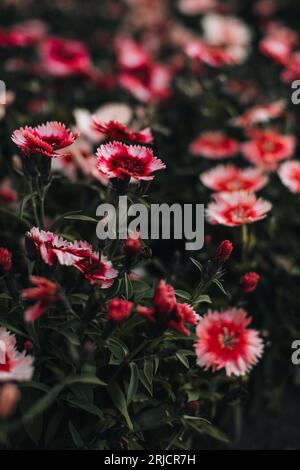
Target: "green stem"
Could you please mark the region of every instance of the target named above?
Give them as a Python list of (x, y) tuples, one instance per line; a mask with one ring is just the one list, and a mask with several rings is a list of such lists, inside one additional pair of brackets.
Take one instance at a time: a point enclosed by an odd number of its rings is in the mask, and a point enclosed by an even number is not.
[(30, 177), (29, 181), (31, 196), (32, 205), (35, 222), (38, 227), (40, 227), (40, 222), (38, 214), (37, 206), (36, 201), (36, 192), (33, 187), (32, 177), (31, 179)]

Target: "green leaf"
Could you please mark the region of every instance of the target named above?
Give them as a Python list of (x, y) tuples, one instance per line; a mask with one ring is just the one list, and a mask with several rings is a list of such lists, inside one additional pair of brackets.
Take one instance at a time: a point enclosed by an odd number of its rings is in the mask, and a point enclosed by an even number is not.
[(200, 270), (201, 273), (202, 271), (202, 266), (200, 262), (195, 259), (191, 257), (190, 259), (192, 263), (196, 266), (198, 270)]
[(106, 386), (107, 384), (94, 375), (90, 375), (86, 374), (87, 375), (81, 375), (77, 376), (67, 379), (66, 384), (69, 385), (76, 383), (83, 383), (97, 385)]
[(147, 410), (142, 412), (137, 418), (137, 422), (142, 429), (145, 430), (157, 429), (158, 425), (158, 424), (162, 424), (166, 418), (166, 411), (162, 407), (158, 407), (156, 408), (151, 408)]
[(71, 421), (69, 421), (69, 430), (73, 440), (77, 448), (82, 448), (84, 447), (84, 443), (79, 433)]
[(188, 369), (189, 369), (190, 365), (189, 366), (189, 362), (186, 356), (181, 351), (177, 351), (179, 352), (176, 352), (176, 356), (181, 363)]
[(64, 217), (64, 219), (71, 220), (83, 221), (90, 222), (98, 222), (98, 220), (89, 216), (83, 215), (84, 214), (80, 214), (76, 215), (69, 215)]
[(139, 378), (138, 375), (138, 368), (136, 364), (137, 363), (132, 362), (128, 365), (130, 366), (131, 374), (130, 380), (127, 392), (127, 405), (128, 405), (134, 400), (138, 387)]
[(227, 296), (228, 296), (228, 294), (225, 290), (222, 284), (218, 279), (214, 279), (212, 282), (216, 284), (223, 293)]
[(144, 374), (149, 384), (150, 385), (151, 385), (153, 381), (154, 369), (153, 361), (151, 360), (146, 360), (144, 364)]
[(103, 419), (104, 416), (102, 411), (95, 405), (92, 403), (87, 402), (82, 400), (74, 399), (65, 399), (64, 401), (67, 403), (71, 406), (78, 409), (78, 408), (83, 410), (98, 417), (99, 419)]
[(124, 417), (126, 421), (127, 425), (130, 430), (133, 430), (133, 426), (132, 422), (128, 413), (126, 399), (124, 393), (116, 382), (111, 382), (108, 387), (108, 389), (107, 389), (112, 401), (116, 407)]
[(176, 297), (182, 298), (183, 299), (189, 301), (191, 300), (191, 294), (189, 292), (181, 290), (175, 290), (175, 293)]

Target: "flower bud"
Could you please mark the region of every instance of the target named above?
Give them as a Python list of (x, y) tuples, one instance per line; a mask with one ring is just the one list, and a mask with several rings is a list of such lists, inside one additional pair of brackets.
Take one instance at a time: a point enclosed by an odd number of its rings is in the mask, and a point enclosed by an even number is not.
[(260, 277), (256, 272), (250, 272), (246, 273), (241, 277), (240, 282), (242, 290), (246, 293), (250, 293), (254, 291), (256, 288), (259, 281)]
[(116, 323), (119, 323), (127, 319), (130, 315), (132, 310), (133, 304), (132, 302), (116, 298), (112, 299), (108, 302), (108, 309), (106, 319)]
[(3, 274), (10, 271), (12, 267), (12, 253), (8, 250), (2, 247), (0, 247), (0, 275), (1, 273)]
[(216, 251), (214, 258), (215, 261), (219, 263), (224, 263), (230, 256), (232, 252), (233, 248), (233, 247), (232, 243), (228, 240), (223, 240), (219, 245)]
[(4, 419), (8, 417), (14, 413), (18, 400), (19, 402), (20, 396), (20, 392), (17, 386), (13, 384), (7, 383), (0, 388), (0, 418)]

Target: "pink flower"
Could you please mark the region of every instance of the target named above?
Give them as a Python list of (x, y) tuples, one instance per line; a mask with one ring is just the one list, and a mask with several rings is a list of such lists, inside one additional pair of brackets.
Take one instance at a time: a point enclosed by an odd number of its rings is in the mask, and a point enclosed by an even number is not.
[(48, 231), (41, 230), (38, 228), (34, 227), (26, 233), (26, 240), (27, 244), (32, 243), (34, 248), (45, 263), (49, 265), (53, 265), (57, 263), (63, 265), (67, 265), (71, 266), (81, 259), (90, 255), (92, 251), (92, 246), (84, 241), (80, 241), (70, 242), (63, 239), (63, 238)]
[(196, 325), (199, 317), (189, 304), (180, 304), (176, 302), (175, 292), (172, 286), (168, 285), (162, 280), (157, 284), (153, 300), (153, 307), (146, 307), (138, 305), (137, 308), (137, 312), (149, 321), (153, 323), (157, 322), (165, 326), (176, 330), (186, 336), (191, 335), (189, 331), (184, 324)]
[(92, 115), (88, 110), (84, 109), (75, 109), (74, 114), (76, 122), (76, 125), (79, 130), (87, 139), (93, 143), (97, 143), (104, 140), (105, 136), (103, 133), (99, 133), (93, 126), (92, 117), (93, 116), (99, 121), (103, 122), (116, 121), (116, 120), (124, 125), (128, 124), (132, 118), (133, 113), (129, 106), (124, 103), (116, 103), (109, 103), (105, 104), (97, 109)]
[(98, 149), (96, 154), (98, 158), (97, 163), (98, 169), (110, 178), (116, 178), (123, 179), (127, 177), (131, 177), (137, 180), (153, 180), (152, 172), (165, 169), (165, 165), (153, 155), (152, 150), (146, 147), (138, 146), (128, 146), (117, 141), (105, 145), (101, 145)]
[(3, 359), (1, 356), (0, 367), (0, 382), (9, 381), (20, 381), (31, 380), (33, 373), (33, 358), (30, 356), (26, 356), (25, 350), (21, 353), (16, 350), (16, 339), (14, 335), (8, 331), (4, 327), (0, 327), (0, 337), (1, 351), (4, 356)]
[(16, 24), (8, 28), (0, 28), (0, 46), (5, 47), (24, 47), (29, 46), (34, 44), (45, 36), (47, 29), (46, 25), (42, 22), (38, 20), (29, 20), (22, 23)]
[(291, 160), (291, 161), (286, 162), (281, 165), (278, 171), (278, 174), (282, 182), (291, 192), (296, 193), (300, 193), (300, 162), (295, 160)]
[(282, 71), (281, 77), (284, 82), (289, 83), (299, 78), (300, 70), (300, 52), (294, 52), (296, 53), (292, 54), (286, 64), (286, 68)]
[(251, 167), (245, 168), (241, 168), (231, 165), (219, 165), (205, 172), (200, 175), (200, 179), (203, 185), (216, 192), (228, 191), (245, 190), (251, 191), (253, 192), (258, 191), (264, 187), (267, 183), (268, 179), (259, 169)]
[(15, 411), (18, 402), (21, 396), (20, 392), (17, 386), (11, 383), (7, 383), (0, 387), (0, 419), (5, 419), (12, 415)]
[(201, 134), (191, 143), (190, 147), (190, 151), (193, 155), (197, 156), (201, 156), (212, 159), (219, 159), (231, 157), (235, 156), (239, 150), (239, 145), (237, 141), (232, 138), (228, 137), (224, 132), (220, 131), (208, 131)]
[(277, 101), (263, 105), (258, 105), (251, 108), (240, 116), (232, 119), (230, 121), (232, 125), (242, 127), (247, 127), (259, 123), (268, 121), (272, 119), (280, 117), (283, 113), (286, 107), (286, 100), (279, 100)]
[(24, 313), (24, 318), (26, 322), (32, 322), (36, 320), (54, 303), (58, 300), (59, 294), (59, 290), (57, 284), (43, 277), (37, 276), (30, 276), (30, 281), (35, 287), (24, 289), (22, 293), (22, 298), (37, 301), (34, 305), (26, 309)]
[(137, 71), (148, 67), (151, 61), (150, 57), (140, 44), (136, 43), (135, 41), (130, 38), (126, 37), (119, 37), (116, 41), (116, 47), (117, 61), (119, 66), (122, 70)]
[(232, 65), (235, 63), (235, 59), (231, 54), (220, 47), (207, 44), (202, 40), (197, 38), (191, 38), (184, 46), (184, 50), (186, 54), (190, 59), (194, 60), (198, 60), (211, 67), (217, 68), (221, 67), (225, 65)]
[(266, 170), (272, 171), (276, 169), (280, 161), (291, 157), (294, 152), (296, 144), (296, 138), (292, 135), (282, 135), (272, 130), (263, 131), (259, 130), (254, 130), (248, 133), (252, 139), (249, 141), (241, 145), (241, 149), (244, 157), (252, 163)]
[(289, 62), (291, 55), (292, 51), (298, 40), (297, 34), (294, 31), (275, 22), (271, 22), (267, 30), (267, 34), (264, 39), (260, 42), (259, 47), (261, 53), (273, 59), (273, 60), (281, 65), (285, 65)]
[(3, 273), (8, 272), (11, 270), (12, 266), (12, 253), (8, 250), (6, 248), (0, 247), (0, 273)]
[(137, 72), (122, 72), (119, 78), (119, 84), (138, 100), (146, 104), (150, 104), (154, 102), (167, 100), (170, 94), (170, 84), (172, 77), (171, 69), (167, 66), (159, 63), (152, 63), (146, 68)]
[(146, 128), (138, 132), (136, 131), (131, 131), (128, 127), (117, 121), (113, 121), (103, 122), (99, 121), (95, 116), (93, 119), (93, 126), (96, 131), (105, 135), (108, 140), (131, 141), (144, 144), (148, 144), (153, 142), (153, 138), (152, 133), (150, 128)]
[(239, 63), (244, 61), (248, 54), (248, 50), (251, 39), (251, 32), (247, 25), (238, 18), (233, 16), (225, 16), (220, 14), (210, 13), (205, 15), (202, 21), (202, 25), (204, 34), (204, 41), (210, 46), (223, 48), (226, 53), (233, 58), (235, 63)]
[(77, 133), (73, 134), (70, 130), (66, 129), (65, 125), (58, 122), (54, 121), (34, 127), (29, 127), (27, 126), (14, 131), (12, 135), (12, 140), (19, 148), (25, 156), (30, 156), (36, 154), (42, 154), (50, 158), (69, 155), (70, 154), (61, 154), (56, 151), (62, 149), (72, 144), (77, 138), (79, 134)]
[(179, 10), (183, 13), (187, 15), (195, 15), (206, 12), (212, 10), (218, 6), (218, 4), (217, 0), (180, 0), (179, 3)]
[(119, 78), (119, 84), (141, 102), (148, 104), (157, 101), (165, 100), (170, 94), (171, 71), (168, 66), (159, 63), (154, 61), (141, 45), (129, 38), (120, 37), (116, 42), (116, 47), (117, 61), (121, 70)]
[(133, 304), (132, 302), (116, 298), (109, 300), (108, 305), (107, 320), (117, 323), (119, 323), (129, 318), (130, 315), (132, 310)]
[(59, 171), (65, 175), (72, 182), (77, 180), (79, 171), (88, 179), (96, 179), (106, 186), (109, 180), (106, 176), (97, 169), (97, 163), (93, 151), (92, 145), (86, 140), (82, 138), (78, 138), (74, 144), (64, 150), (69, 153), (66, 155), (61, 156), (63, 157), (53, 159), (51, 167), (52, 171)]
[(245, 375), (258, 361), (263, 352), (263, 343), (256, 330), (246, 328), (251, 322), (251, 318), (247, 317), (247, 313), (244, 310), (235, 308), (221, 312), (215, 311), (210, 311), (200, 320), (196, 329), (196, 334), (199, 338), (195, 345), (198, 364), (206, 370), (211, 367), (213, 371), (217, 371), (221, 369), (225, 369), (228, 376), (234, 375), (239, 376)]
[(75, 75), (88, 73), (92, 68), (90, 56), (84, 44), (79, 41), (53, 37), (49, 37), (40, 45), (39, 50), (41, 61), (42, 70), (48, 74), (59, 77), (65, 77)]
[(0, 189), (0, 201), (9, 204), (14, 203), (16, 202), (18, 198), (17, 193), (11, 186), (10, 179), (6, 178), (1, 182)]
[(266, 217), (267, 213), (271, 210), (272, 206), (269, 202), (261, 198), (257, 199), (255, 194), (245, 191), (236, 191), (229, 193), (218, 193), (213, 196), (214, 201), (209, 204), (206, 213), (208, 221), (212, 224), (219, 224), (227, 226), (239, 226), (246, 223), (246, 224), (253, 223)]
[(241, 277), (240, 282), (242, 290), (246, 293), (250, 293), (254, 291), (255, 291), (256, 288), (259, 281), (260, 277), (256, 272), (249, 272), (247, 273), (246, 273)]
[(113, 283), (117, 277), (118, 273), (112, 266), (112, 263), (104, 256), (100, 256), (100, 254), (95, 252), (91, 252), (75, 262), (74, 267), (78, 269), (84, 276), (88, 280), (92, 283), (102, 288), (109, 288)]
[(142, 249), (142, 245), (138, 231), (137, 233), (131, 236), (124, 240), (123, 245), (123, 251), (128, 258), (133, 258), (137, 257), (140, 253)]

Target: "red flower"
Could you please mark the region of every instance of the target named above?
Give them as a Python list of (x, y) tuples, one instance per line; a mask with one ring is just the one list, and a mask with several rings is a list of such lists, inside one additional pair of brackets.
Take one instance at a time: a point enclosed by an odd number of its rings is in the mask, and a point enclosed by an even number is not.
[(299, 78), (300, 70), (300, 52), (294, 52), (296, 53), (292, 54), (286, 64), (286, 67), (281, 74), (281, 77), (283, 81), (289, 83)]
[(292, 156), (294, 152), (296, 144), (296, 138), (292, 135), (279, 135), (276, 131), (270, 130), (266, 131), (254, 130), (249, 132), (249, 136), (253, 139), (241, 145), (242, 152), (245, 158), (254, 164), (264, 169), (271, 171), (277, 168), (279, 162)]
[(3, 273), (8, 272), (11, 270), (12, 266), (12, 253), (8, 250), (2, 247), (0, 247), (0, 271)]
[(41, 45), (39, 49), (41, 64), (43, 71), (50, 75), (61, 77), (65, 77), (75, 75), (88, 73), (92, 68), (90, 56), (84, 44), (80, 41), (64, 39), (53, 37), (46, 39)]
[(93, 119), (93, 126), (96, 131), (105, 135), (108, 140), (134, 141), (135, 142), (144, 144), (148, 144), (153, 142), (153, 137), (150, 128), (146, 128), (138, 132), (131, 131), (128, 127), (121, 123), (117, 121), (101, 122), (95, 117)]
[(98, 158), (97, 162), (97, 166), (99, 170), (110, 178), (116, 178), (123, 179), (127, 177), (131, 177), (137, 180), (152, 180), (151, 172), (164, 169), (165, 165), (153, 155), (152, 150), (146, 147), (138, 146), (128, 146), (119, 142), (113, 142), (106, 145), (101, 145), (98, 149), (96, 154)]
[(62, 156), (68, 156), (69, 154), (63, 154), (56, 151), (67, 147), (73, 143), (78, 137), (79, 133), (73, 134), (70, 130), (66, 129), (65, 125), (58, 122), (54, 121), (34, 127), (28, 127), (17, 129), (12, 135), (12, 140), (19, 148), (25, 156), (29, 156), (37, 154), (42, 154), (50, 158)]
[(278, 171), (278, 174), (283, 184), (288, 187), (291, 192), (296, 193), (300, 193), (300, 162), (295, 160), (291, 160), (286, 162), (281, 165)]
[(137, 306), (137, 312), (153, 323), (159, 322), (167, 327), (172, 328), (185, 335), (189, 336), (190, 333), (185, 325), (187, 323), (193, 325), (197, 323), (199, 317), (189, 304), (178, 304), (176, 301), (175, 292), (172, 286), (168, 285), (162, 280), (157, 284), (153, 300), (153, 307), (148, 308), (141, 306)]
[(157, 101), (165, 100), (169, 96), (170, 92), (171, 71), (168, 66), (154, 62), (139, 44), (128, 38), (120, 38), (116, 42), (116, 47), (117, 59), (121, 72), (119, 79), (119, 84), (140, 101), (148, 104)]
[(0, 46), (5, 47), (22, 47), (29, 46), (34, 44), (45, 36), (47, 28), (43, 22), (36, 20), (30, 20), (19, 24), (16, 24), (9, 28), (0, 28)]
[(107, 260), (105, 256), (100, 256), (100, 254), (95, 252), (91, 252), (87, 255), (86, 255), (79, 260), (75, 262), (74, 267), (83, 273), (84, 277), (94, 284), (102, 288), (107, 288), (111, 286), (119, 273), (112, 266), (111, 262)]
[(62, 265), (73, 265), (84, 257), (86, 257), (90, 255), (92, 251), (92, 246), (88, 243), (84, 241), (76, 241), (72, 243), (48, 231), (41, 230), (35, 227), (26, 233), (26, 240), (27, 244), (32, 243), (34, 248), (39, 254), (42, 259), (46, 264), (51, 265), (58, 263)]
[(241, 169), (232, 165), (219, 165), (212, 169), (205, 172), (200, 175), (200, 179), (203, 184), (210, 189), (216, 192), (228, 191), (229, 192), (239, 190), (258, 191), (264, 187), (267, 183), (268, 179), (259, 169), (250, 167)]
[(142, 247), (141, 241), (138, 233), (137, 232), (136, 236), (129, 236), (123, 243), (123, 250), (127, 257), (133, 258), (139, 255), (141, 251)]
[(231, 65), (235, 63), (235, 59), (231, 54), (220, 47), (210, 45), (199, 39), (192, 39), (186, 43), (184, 50), (186, 54), (190, 59), (194, 60), (198, 60), (212, 67), (217, 68), (221, 67), (225, 65)]
[(132, 310), (133, 304), (132, 302), (116, 298), (109, 300), (108, 305), (107, 320), (109, 320), (116, 323), (119, 323), (129, 318), (130, 315)]
[(219, 245), (216, 251), (214, 258), (214, 260), (218, 262), (219, 263), (224, 263), (230, 256), (233, 250), (233, 246), (231, 242), (228, 240), (223, 240)]
[(32, 322), (39, 318), (50, 306), (58, 300), (59, 294), (59, 290), (57, 285), (53, 282), (43, 277), (35, 276), (30, 276), (30, 280), (36, 287), (24, 289), (22, 293), (22, 299), (30, 299), (36, 301), (36, 303), (25, 311), (24, 316), (25, 321)]
[(294, 31), (275, 22), (271, 22), (268, 28), (266, 37), (260, 42), (259, 47), (260, 51), (265, 55), (271, 58), (276, 62), (282, 65), (286, 65), (290, 60), (292, 51), (298, 40), (297, 34), (294, 33)]
[(0, 191), (0, 201), (4, 201), (3, 202), (8, 204), (16, 202), (18, 198), (17, 197), (17, 192), (11, 187), (9, 179), (5, 179), (1, 182)]
[(256, 272), (250, 272), (246, 273), (241, 277), (240, 282), (242, 290), (246, 293), (250, 293), (254, 291), (256, 288), (259, 281), (260, 277)]
[(282, 99), (268, 104), (262, 105), (258, 105), (251, 108), (240, 116), (235, 118), (231, 119), (231, 124), (235, 126), (246, 127), (259, 123), (268, 121), (272, 119), (280, 117), (283, 113), (286, 107), (286, 100)]
[(271, 209), (272, 205), (267, 201), (266, 201), (261, 198), (257, 199), (255, 194), (244, 191), (236, 191), (231, 193), (218, 193), (213, 196), (214, 201), (209, 204), (206, 212), (208, 220), (211, 224), (219, 224), (227, 226), (238, 226), (247, 223), (252, 223), (265, 218), (267, 214)]
[(241, 309), (231, 309), (222, 312), (214, 311), (210, 311), (200, 320), (196, 329), (196, 334), (199, 338), (195, 345), (195, 348), (198, 360), (198, 364), (206, 369), (210, 367), (215, 371), (225, 368), (227, 376), (234, 374), (238, 376), (245, 375), (259, 359), (262, 355), (263, 349), (263, 343), (256, 330), (246, 328), (251, 323), (251, 319), (247, 317), (247, 313)]
[(137, 99), (143, 103), (148, 104), (158, 101), (166, 100), (170, 94), (170, 84), (172, 77), (171, 71), (168, 66), (158, 63), (152, 63), (146, 68), (137, 72), (123, 72), (119, 77), (119, 84)]
[(239, 150), (239, 145), (237, 141), (227, 136), (221, 131), (209, 131), (201, 134), (191, 143), (190, 150), (193, 155), (197, 156), (201, 156), (212, 159), (219, 159), (231, 157), (235, 156)]

